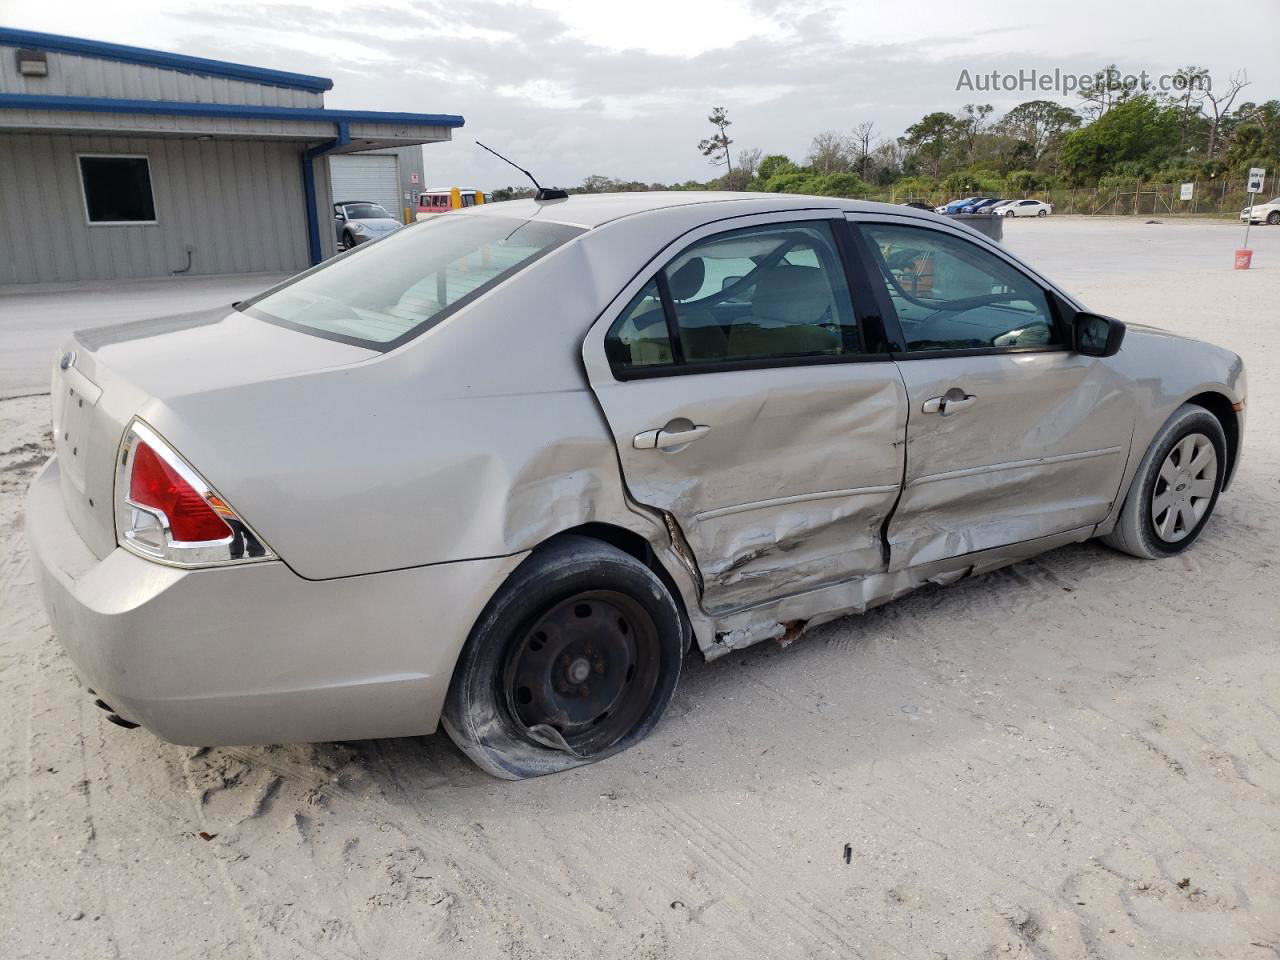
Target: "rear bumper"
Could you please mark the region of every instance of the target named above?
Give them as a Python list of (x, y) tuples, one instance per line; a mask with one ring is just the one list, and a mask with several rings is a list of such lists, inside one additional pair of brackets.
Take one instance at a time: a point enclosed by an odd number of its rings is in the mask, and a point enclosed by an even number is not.
[(426, 734), (435, 730), (456, 658), (481, 608), (523, 556), (458, 562), (326, 581), (305, 581), (281, 561), (187, 571), (157, 564), (117, 548), (101, 561), (92, 554), (72, 525), (62, 502), (56, 458), (33, 480), (25, 517), (35, 572), (53, 629), (83, 681), (124, 718), (141, 724), (165, 740), (192, 746), (342, 740)]

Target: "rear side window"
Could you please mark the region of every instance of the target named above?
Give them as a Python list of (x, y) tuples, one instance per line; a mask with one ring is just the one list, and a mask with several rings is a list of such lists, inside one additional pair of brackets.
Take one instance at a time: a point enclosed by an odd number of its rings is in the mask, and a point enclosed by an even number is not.
[(1055, 323), (1044, 290), (1024, 274), (971, 241), (929, 228), (870, 223), (857, 225), (869, 245), (896, 312), (908, 351), (936, 351), (1002, 348), (1042, 348), (1063, 345), (1067, 342)]
[(606, 339), (606, 352), (613, 365), (624, 367), (659, 367), (671, 365), (673, 357), (666, 319), (656, 279), (646, 284), (614, 323)]
[(807, 221), (744, 229), (720, 234), (695, 244), (666, 265), (616, 319), (606, 336), (605, 349), (616, 373), (655, 373), (658, 369), (830, 357), (862, 352), (843, 265), (828, 222)]
[(377, 349), (389, 349), (417, 335), (553, 249), (584, 232), (581, 228), (494, 216), (450, 216), (419, 223), (327, 263), (241, 306), (243, 311), (256, 318), (309, 333)]

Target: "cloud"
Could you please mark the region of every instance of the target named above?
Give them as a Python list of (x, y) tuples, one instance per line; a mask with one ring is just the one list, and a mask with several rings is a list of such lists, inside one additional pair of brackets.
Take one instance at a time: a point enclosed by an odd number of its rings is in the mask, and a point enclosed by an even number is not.
[[(960, 109), (966, 101), (994, 102), (999, 112), (1041, 93), (980, 94), (955, 90), (959, 72), (1043, 68), (1090, 72), (1114, 60), (1126, 68), (1169, 70), (1189, 62), (1205, 63), (1217, 73), (1246, 65), (1255, 79), (1254, 100), (1275, 96), (1276, 71), (1263, 62), (1234, 62), (1234, 47), (1197, 37), (1197, 49), (1182, 48), (1178, 17), (1197, 8), (1193, 0), (1171, 0), (1167, 28), (1101, 0), (1074, 0), (1070, 15), (1047, 4), (1009, 14), (1004, 0), (973, 0), (962, 8), (948, 0), (920, 0), (909, 19), (895, 4), (850, 4), (841, 0), (651, 0), (641, 9), (582, 0), (499, 2), (495, 0), (352, 0), (325, 6), (262, 0), (217, 5), (195, 0), (129, 0), (140, 7), (155, 4), (155, 16), (134, 15), (129, 36), (96, 34), (101, 38), (334, 77), (336, 88), (325, 96), (328, 106), (463, 114), (468, 122), (451, 143), (425, 148), (428, 181), (493, 187), (516, 181), (519, 175), (473, 145), (478, 137), (532, 169), (544, 183), (572, 184), (593, 173), (645, 181), (703, 179), (714, 173), (694, 147), (710, 130), (705, 117), (713, 104), (728, 107), (735, 148), (757, 147), (801, 158), (815, 133), (872, 120), (883, 135), (896, 135), (928, 111)], [(101, 13), (94, 0), (46, 0), (23, 26), (82, 35)], [(1104, 48), (1090, 24), (1108, 10)]]

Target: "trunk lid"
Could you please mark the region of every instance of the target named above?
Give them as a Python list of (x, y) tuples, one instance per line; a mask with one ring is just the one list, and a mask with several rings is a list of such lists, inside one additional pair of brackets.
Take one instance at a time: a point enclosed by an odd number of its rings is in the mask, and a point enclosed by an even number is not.
[(79, 331), (72, 334), (54, 364), (50, 389), (55, 450), (59, 461), (63, 498), (71, 523), (95, 555), (102, 559), (116, 547), (114, 512), (115, 460), (125, 428), (135, 415), (149, 421), (157, 411), (175, 402), (259, 382), (291, 377), (364, 361), (380, 355), (375, 351), (285, 329), (223, 308)]

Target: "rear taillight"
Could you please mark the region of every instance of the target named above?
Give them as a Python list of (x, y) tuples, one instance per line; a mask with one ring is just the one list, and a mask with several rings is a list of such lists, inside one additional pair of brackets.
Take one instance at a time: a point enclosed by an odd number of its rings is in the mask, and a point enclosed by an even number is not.
[(196, 542), (218, 540), (231, 536), (232, 530), (211, 505), (146, 443), (139, 441), (134, 450), (128, 500), (134, 505), (163, 513), (168, 518), (172, 539), (177, 542)]
[(183, 459), (145, 423), (135, 420), (126, 431), (117, 462), (116, 489), (117, 541), (122, 547), (150, 559), (183, 566), (201, 566), (269, 559), (275, 557), (257, 535), (187, 462)]

